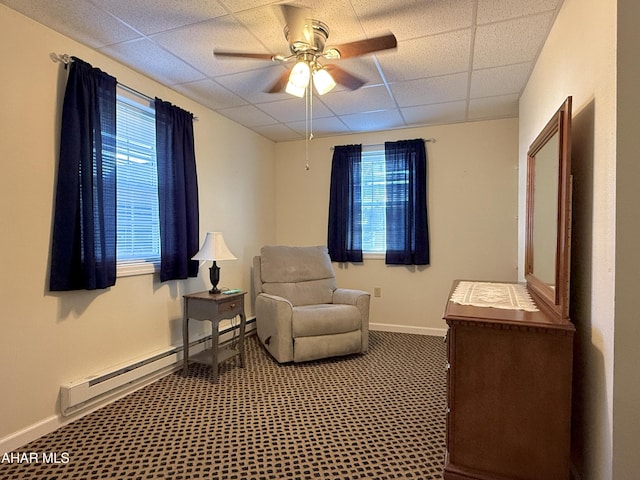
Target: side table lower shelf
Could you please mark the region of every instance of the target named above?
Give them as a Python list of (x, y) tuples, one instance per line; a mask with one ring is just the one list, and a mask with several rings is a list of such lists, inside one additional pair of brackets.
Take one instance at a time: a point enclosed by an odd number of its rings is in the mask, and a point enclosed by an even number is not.
[[(212, 366), (213, 361), (211, 349), (207, 349), (196, 354), (189, 356), (189, 362), (194, 363), (198, 363), (207, 365)], [(240, 355), (239, 350), (231, 347), (219, 347), (217, 354), (217, 363), (218, 365), (222, 363), (227, 360)]]

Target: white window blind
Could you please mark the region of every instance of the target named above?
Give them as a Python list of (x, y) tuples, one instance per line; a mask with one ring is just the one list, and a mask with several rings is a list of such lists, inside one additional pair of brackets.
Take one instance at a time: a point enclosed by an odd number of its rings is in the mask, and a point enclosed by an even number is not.
[(386, 249), (386, 178), (384, 150), (362, 151), (361, 164), (361, 189), (362, 201), (361, 205), (362, 219), (362, 248), (364, 253), (385, 253)]
[(153, 108), (130, 99), (122, 95), (117, 96), (116, 125), (117, 189), (117, 259), (119, 276), (153, 272), (160, 261), (160, 243), (156, 156), (155, 121), (155, 112)]

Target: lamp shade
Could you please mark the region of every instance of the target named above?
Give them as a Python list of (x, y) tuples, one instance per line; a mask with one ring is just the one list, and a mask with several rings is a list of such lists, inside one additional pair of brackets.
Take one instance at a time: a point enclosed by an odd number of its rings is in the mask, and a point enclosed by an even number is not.
[(313, 74), (314, 84), (317, 91), (319, 95), (323, 95), (328, 92), (336, 86), (336, 83), (329, 73), (323, 68), (314, 71)]
[(302, 98), (305, 94), (305, 87), (300, 88), (295, 86), (290, 82), (288, 82), (285, 91), (289, 94)]
[(299, 61), (292, 69), (289, 78), (289, 83), (298, 88), (304, 89), (308, 85), (311, 74), (309, 64), (305, 61)]
[(201, 248), (192, 258), (194, 260), (201, 260), (205, 261), (210, 260), (214, 261), (223, 260), (233, 260), (237, 259), (227, 246), (221, 232), (207, 232), (204, 242)]

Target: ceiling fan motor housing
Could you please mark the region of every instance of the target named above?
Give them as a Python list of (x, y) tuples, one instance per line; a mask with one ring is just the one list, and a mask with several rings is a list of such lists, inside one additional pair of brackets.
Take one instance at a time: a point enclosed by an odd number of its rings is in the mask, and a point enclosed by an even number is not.
[[(302, 53), (312, 53), (315, 55), (321, 55), (323, 51), (329, 35), (329, 27), (324, 23), (314, 19), (310, 19), (307, 21), (311, 22), (313, 36), (310, 38), (303, 32), (298, 32), (294, 38), (294, 33), (290, 31), (289, 25), (285, 25), (284, 30), (284, 34), (286, 39), (289, 43), (291, 53), (295, 55)], [(309, 28), (308, 24), (304, 27)]]

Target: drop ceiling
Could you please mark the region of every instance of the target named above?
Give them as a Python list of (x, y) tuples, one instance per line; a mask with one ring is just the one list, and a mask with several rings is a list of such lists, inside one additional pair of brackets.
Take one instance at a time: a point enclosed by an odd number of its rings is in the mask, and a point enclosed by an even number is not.
[[(563, 0), (301, 0), (286, 3), (310, 7), (315, 18), (327, 24), (330, 30), (327, 46), (358, 40), (392, 32), (398, 39), (398, 49), (339, 61), (339, 67), (367, 81), (361, 89), (351, 91), (339, 86), (327, 94), (313, 97), (313, 132), (315, 137), (429, 125), (515, 117), (518, 113), (518, 101)], [(289, 54), (288, 46), (283, 33), (284, 21), (279, 2), (260, 0), (77, 0), (54, 1), (32, 0), (0, 0), (5, 5), (128, 66), (276, 142), (296, 140), (305, 138), (305, 100), (282, 93), (271, 94), (263, 92), (288, 67), (265, 60), (214, 58), (213, 49)]]

